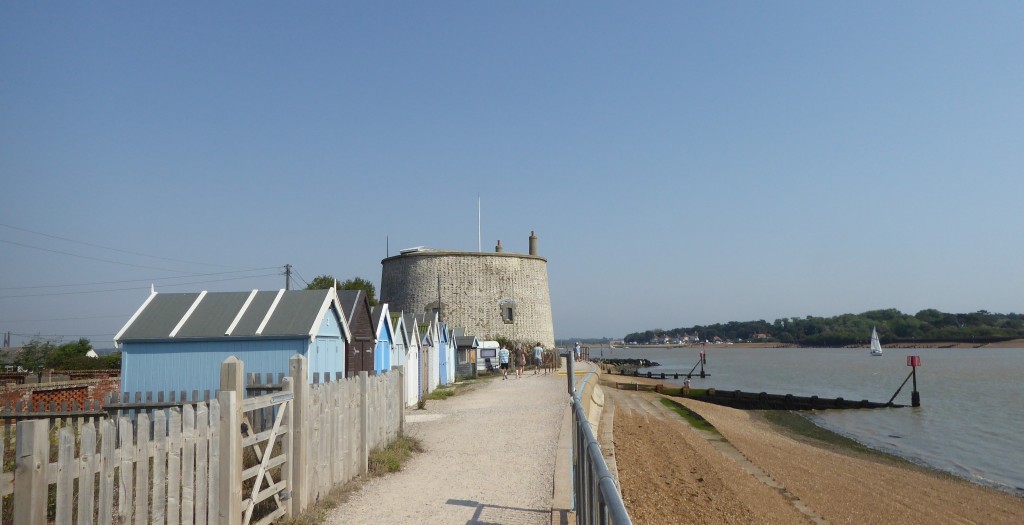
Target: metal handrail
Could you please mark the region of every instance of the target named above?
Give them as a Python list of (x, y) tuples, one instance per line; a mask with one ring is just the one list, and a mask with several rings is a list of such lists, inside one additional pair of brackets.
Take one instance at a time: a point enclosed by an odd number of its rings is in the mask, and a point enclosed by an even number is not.
[(571, 396), (573, 419), (573, 490), (577, 524), (631, 525), (631, 521), (622, 499), (621, 493), (603, 458), (599, 444), (582, 407), (579, 395), (575, 388), (572, 355), (570, 352), (567, 356), (569, 389)]

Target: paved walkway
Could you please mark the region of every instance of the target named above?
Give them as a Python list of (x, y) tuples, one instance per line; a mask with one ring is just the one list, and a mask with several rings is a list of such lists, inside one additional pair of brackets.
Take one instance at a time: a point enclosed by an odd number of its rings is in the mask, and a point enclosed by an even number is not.
[(565, 374), (535, 375), (529, 370), (520, 381), (513, 378), (482, 381), (473, 390), (444, 400), (429, 400), (425, 410), (407, 409), (406, 434), (419, 439), (426, 451), (415, 456), (402, 471), (370, 481), (347, 502), (331, 511), (326, 522), (330, 524), (372, 523), (407, 524), (550, 524), (552, 520), (552, 492), (558, 443), (568, 405)]

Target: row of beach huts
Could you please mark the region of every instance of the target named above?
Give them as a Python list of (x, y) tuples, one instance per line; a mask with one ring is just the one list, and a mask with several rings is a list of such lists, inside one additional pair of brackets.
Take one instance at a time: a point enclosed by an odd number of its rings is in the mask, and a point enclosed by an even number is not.
[(121, 392), (161, 392), (216, 391), (220, 384), (220, 364), (231, 355), (245, 363), (245, 369), (272, 377), (288, 373), (289, 359), (297, 354), (307, 358), (310, 383), (324, 383), (356, 376), (364, 370), (373, 376), (400, 366), (404, 371), (405, 406), (412, 406), (437, 387), (455, 382), (456, 378), (477, 376), (479, 339), (459, 328), (448, 326), (436, 311), (431, 314), (390, 311), (387, 302), (372, 307), (364, 290), (319, 289), (236, 292), (156, 293), (155, 288), (115, 337), (115, 345), (122, 351)]

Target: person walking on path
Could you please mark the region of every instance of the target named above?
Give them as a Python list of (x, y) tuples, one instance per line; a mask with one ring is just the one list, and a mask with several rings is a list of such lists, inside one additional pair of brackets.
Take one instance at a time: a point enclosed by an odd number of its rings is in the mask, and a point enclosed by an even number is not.
[(509, 361), (510, 353), (508, 349), (502, 344), (498, 352), (499, 366), (502, 372), (503, 376), (503, 380), (507, 380), (508, 371), (509, 367)]
[(542, 365), (542, 361), (543, 349), (539, 341), (533, 349), (534, 354), (535, 374), (536, 375), (540, 369)]
[(524, 346), (520, 343), (516, 348), (515, 354), (517, 379), (521, 379), (526, 362), (526, 354)]

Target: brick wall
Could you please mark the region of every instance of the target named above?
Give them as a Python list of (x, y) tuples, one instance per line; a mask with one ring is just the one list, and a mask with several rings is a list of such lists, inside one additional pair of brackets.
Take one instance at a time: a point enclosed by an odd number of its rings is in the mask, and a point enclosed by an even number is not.
[(33, 406), (37, 406), (41, 402), (47, 405), (55, 402), (59, 407), (63, 402), (69, 405), (72, 403), (83, 404), (88, 398), (88, 387), (83, 386), (73, 387), (38, 390), (32, 390), (29, 396)]
[(40, 402), (48, 404), (52, 402), (60, 403), (65, 402), (69, 403), (74, 402), (81, 404), (86, 401), (97, 401), (102, 403), (105, 396), (110, 393), (117, 394), (120, 390), (120, 377), (110, 377), (103, 379), (96, 379), (66, 382), (62, 383), (40, 383), (21, 385), (7, 385), (0, 389), (0, 407), (15, 406), (20, 402), (31, 403), (33, 407)]

